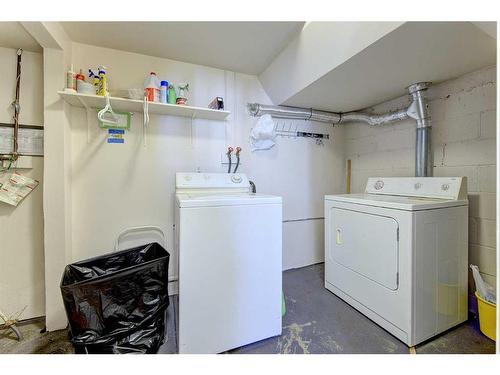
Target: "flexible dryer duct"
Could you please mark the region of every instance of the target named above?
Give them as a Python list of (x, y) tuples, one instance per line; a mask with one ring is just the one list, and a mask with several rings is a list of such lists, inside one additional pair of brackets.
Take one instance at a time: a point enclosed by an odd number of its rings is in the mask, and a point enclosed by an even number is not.
[(364, 122), (373, 126), (386, 124), (391, 122), (400, 121), (408, 118), (407, 109), (404, 109), (379, 115), (365, 112), (351, 112), (341, 113), (322, 111), (296, 107), (278, 106), (266, 105), (255, 103), (250, 103), (246, 105), (251, 116), (260, 116), (268, 114), (275, 118), (280, 118), (306, 120), (322, 122), (334, 124), (338, 124), (350, 122)]
[(371, 126), (376, 126), (383, 125), (411, 118), (415, 119), (417, 123), (416, 138), (415, 165), (415, 176), (420, 177), (425, 177), (432, 176), (432, 165), (433, 167), (431, 144), (431, 124), (425, 92), (431, 83), (426, 82), (420, 82), (407, 87), (412, 98), (411, 106), (396, 111), (383, 114), (375, 114), (358, 111), (342, 113), (322, 111), (312, 109), (295, 107), (265, 105), (257, 103), (248, 103), (247, 108), (250, 115), (257, 116), (268, 114), (276, 118), (280, 118), (306, 120), (322, 122), (334, 124), (342, 124), (352, 122), (363, 122)]

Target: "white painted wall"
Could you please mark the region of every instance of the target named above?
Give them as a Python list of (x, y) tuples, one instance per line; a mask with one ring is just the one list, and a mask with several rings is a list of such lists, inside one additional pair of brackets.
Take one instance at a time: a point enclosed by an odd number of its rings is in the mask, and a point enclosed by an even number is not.
[[(496, 66), (467, 74), (459, 78), (433, 86), (428, 91), (433, 127), (434, 176), (467, 176), (469, 196), (469, 261), (478, 265), (486, 281), (496, 286), (496, 189)], [(379, 127), (371, 127), (361, 124), (346, 125), (346, 158), (352, 159), (352, 192), (363, 192), (367, 178), (371, 176), (414, 176), (415, 126), (414, 120), (408, 120), (401, 123)], [(381, 112), (402, 107), (408, 104), (407, 96), (371, 108), (376, 112)]]
[[(343, 147), (343, 129), (323, 124), (296, 123), (300, 128), (329, 133), (333, 139), (318, 147), (312, 139), (279, 139), (276, 147), (268, 152), (253, 153), (249, 151), (248, 137), (255, 120), (247, 115), (245, 106), (247, 102), (271, 103), (257, 77), (159, 58), (74, 43), (72, 49), (72, 58), (75, 69), (86, 69), (102, 64), (108, 67), (110, 91), (141, 86), (145, 77), (152, 70), (161, 77), (176, 82), (185, 81), (190, 83), (190, 104), (204, 107), (216, 96), (223, 96), (227, 107), (232, 113), (227, 122), (217, 122), (195, 119), (191, 128), (191, 119), (152, 115), (145, 148), (142, 137), (142, 113), (135, 113), (131, 131), (127, 133), (124, 145), (106, 144), (106, 132), (98, 128), (95, 113), (91, 113), (88, 142), (85, 110), (73, 107), (71, 111), (72, 229), (72, 261), (111, 251), (118, 232), (129, 226), (148, 225), (159, 225), (167, 233), (168, 249), (172, 254), (173, 244), (172, 234), (175, 173), (182, 171), (224, 172), (226, 167), (221, 166), (220, 160), (228, 145), (243, 147), (241, 171), (245, 173), (256, 183), (258, 192), (282, 195), (284, 202), (284, 221), (323, 217), (323, 195), (343, 192), (344, 154)], [(323, 261), (323, 219), (285, 223), (283, 265), (285, 269)], [(177, 262), (173, 253), (172, 264)]]
[[(42, 206), (43, 188), (43, 158), (34, 158), (26, 157), (25, 160), (31, 159), (33, 168), (18, 170), (24, 175), (38, 180), (41, 184), (16, 208), (0, 202), (0, 309), (8, 315), (19, 311), (26, 307), (20, 318), (25, 319), (45, 315), (44, 281), (43, 212)], [(42, 54), (24, 51), (22, 55), (22, 70), (20, 100), (21, 109), (20, 116), (20, 123), (28, 125), (43, 125), (43, 67)], [(2, 79), (0, 85), (0, 122), (13, 124), (13, 113), (11, 104), (15, 96), (16, 68), (16, 49), (0, 47), (0, 70), (2, 74)]]

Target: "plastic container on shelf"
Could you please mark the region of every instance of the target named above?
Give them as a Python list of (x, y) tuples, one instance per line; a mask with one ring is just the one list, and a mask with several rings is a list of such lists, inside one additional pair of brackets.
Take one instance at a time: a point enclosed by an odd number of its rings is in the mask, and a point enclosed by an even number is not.
[(76, 74), (73, 69), (73, 65), (72, 64), (70, 70), (67, 71), (66, 76), (66, 86), (65, 91), (74, 92), (76, 92), (77, 89)]
[(82, 70), (81, 68), (78, 74), (76, 74), (77, 85), (78, 85), (78, 81), (85, 81), (85, 77), (82, 71)]
[(108, 92), (108, 86), (107, 77), (105, 69), (107, 68), (103, 67), (99, 67), (99, 73), (98, 71), (99, 81), (98, 90), (97, 95), (104, 96), (106, 96)]
[(167, 103), (168, 101), (168, 82), (164, 80), (162, 82), (161, 80), (160, 95), (160, 102), (163, 103)]
[(188, 100), (189, 83), (179, 83), (178, 88), (178, 94), (176, 100), (176, 104), (181, 105), (186, 105)]
[(81, 79), (77, 80), (77, 92), (79, 93), (91, 95), (95, 95), (96, 93), (95, 87), (94, 85), (83, 80), (79, 80)]
[(151, 72), (144, 82), (145, 95), (147, 96), (148, 101), (153, 102), (160, 102), (160, 82), (158, 78), (157, 77), (155, 72)]
[(94, 73), (90, 68), (89, 70), (89, 82), (91, 82), (93, 84), (94, 88), (94, 94), (97, 94), (99, 89), (99, 79), (98, 75)]
[(176, 92), (175, 88), (172, 82), (170, 82), (168, 86), (168, 103), (171, 104), (176, 104), (177, 95)]

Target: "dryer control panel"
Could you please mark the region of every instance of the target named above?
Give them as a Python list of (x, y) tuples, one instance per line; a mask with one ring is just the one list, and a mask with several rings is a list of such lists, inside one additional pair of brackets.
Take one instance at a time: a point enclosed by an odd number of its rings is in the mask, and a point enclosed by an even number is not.
[(371, 194), (393, 195), (417, 197), (428, 198), (434, 198), (454, 200), (467, 200), (467, 177), (373, 177), (368, 179), (365, 192)]

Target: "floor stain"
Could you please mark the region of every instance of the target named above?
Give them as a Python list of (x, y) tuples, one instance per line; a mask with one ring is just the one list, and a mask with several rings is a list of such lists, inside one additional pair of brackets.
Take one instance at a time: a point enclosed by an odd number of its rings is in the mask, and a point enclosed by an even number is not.
[(329, 336), (326, 336), (321, 338), (321, 344), (322, 346), (327, 348), (329, 352), (334, 353), (344, 352), (342, 347), (333, 337)]
[(305, 340), (302, 336), (304, 331), (304, 327), (309, 327), (313, 325), (313, 322), (307, 322), (309, 323), (301, 324), (293, 323), (290, 325), (283, 327), (283, 330), (288, 331), (279, 338), (278, 345), (279, 352), (283, 354), (297, 354), (301, 349), (303, 354), (310, 354), (309, 349), (309, 345), (311, 344), (311, 340)]
[[(324, 264), (320, 264), (284, 272), (283, 284), (288, 305), (287, 312), (283, 320), (283, 334), (232, 350), (229, 353), (250, 354), (271, 354), (288, 353), (292, 354), (363, 353), (409, 353), (408, 347), (353, 308), (324, 288)], [(36, 323), (24, 324), (19, 325), (25, 339), (19, 343), (7, 330), (0, 330), (0, 353), (74, 353), (67, 330), (44, 332), (44, 319)], [(495, 342), (485, 337), (479, 330), (477, 318), (471, 316), (469, 321), (423, 343), (416, 348), (418, 354), (445, 353), (484, 353), (495, 354)], [(170, 305), (167, 311), (166, 341), (158, 353), (177, 353), (175, 322), (178, 301), (176, 296), (172, 296)]]

